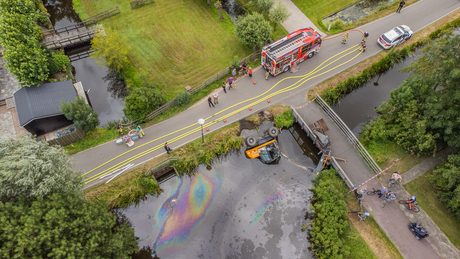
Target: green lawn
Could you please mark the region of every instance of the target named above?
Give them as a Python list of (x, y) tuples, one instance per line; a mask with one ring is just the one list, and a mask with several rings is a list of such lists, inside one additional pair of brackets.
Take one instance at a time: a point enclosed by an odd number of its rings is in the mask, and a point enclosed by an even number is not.
[(321, 30), (322, 28), (319, 24), (322, 18), (339, 10), (357, 1), (355, 0), (293, 0), (292, 2)]
[(131, 49), (129, 56), (130, 60), (140, 74), (155, 82), (159, 89), (163, 91), (168, 99), (174, 98), (178, 92), (182, 91), (186, 85), (194, 86), (198, 85), (208, 78), (229, 66), (235, 54), (241, 59), (252, 53), (252, 49), (240, 43), (234, 34), (234, 25), (230, 18), (224, 13), (225, 20), (220, 20), (218, 10), (213, 6), (207, 5), (206, 1), (184, 0), (157, 0), (153, 3), (131, 11), (129, 3), (133, 0), (73, 0), (75, 9), (81, 18), (91, 16), (108, 9), (119, 6), (121, 13), (101, 21), (99, 23), (118, 31), (122, 36), (126, 36)]
[(388, 171), (391, 172), (397, 171), (401, 173), (404, 173), (427, 158), (426, 156), (418, 156), (410, 154), (396, 144), (391, 142), (387, 143), (372, 141), (368, 143), (362, 142), (363, 145), (382, 170), (390, 166), (396, 159), (401, 159)]
[(423, 209), (443, 232), (456, 247), (460, 249), (460, 223), (456, 217), (447, 211), (446, 206), (440, 201), (436, 195), (435, 187), (430, 183), (429, 178), (431, 176), (433, 169), (432, 169), (423, 175), (404, 185), (405, 189), (412, 195), (417, 196), (417, 201)]

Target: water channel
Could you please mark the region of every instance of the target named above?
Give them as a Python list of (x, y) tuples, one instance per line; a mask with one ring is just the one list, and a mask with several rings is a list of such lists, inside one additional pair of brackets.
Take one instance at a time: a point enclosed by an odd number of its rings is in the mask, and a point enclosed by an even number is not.
[[(123, 110), (125, 104), (122, 99), (117, 98), (117, 94), (115, 94), (108, 89), (109, 85), (109, 81), (104, 79), (108, 74), (108, 68), (97, 64), (94, 59), (88, 57), (83, 59), (71, 62), (71, 64), (74, 68), (76, 81), (81, 81), (85, 90), (90, 90), (89, 96), (93, 109), (99, 113), (100, 126), (104, 126), (110, 121), (122, 119), (124, 115)], [(52, 25), (57, 29), (72, 25), (81, 21), (79, 17), (73, 9), (72, 0), (42, 0), (49, 14)], [(89, 49), (89, 43), (85, 46), (79, 46), (75, 52), (75, 49), (66, 51), (66, 55), (70, 51), (74, 54), (78, 53), (78, 50), (84, 51)]]
[(284, 130), (278, 138), (281, 151), (290, 159), (282, 158), (278, 164), (267, 165), (262, 163), (257, 159), (249, 159), (245, 157), (243, 148), (237, 152), (230, 153), (214, 162), (209, 166), (202, 165), (197, 168), (197, 173), (192, 177), (173, 177), (161, 183), (164, 192), (157, 197), (150, 197), (137, 206), (132, 206), (122, 211), (132, 224), (139, 239), (139, 247), (149, 247), (160, 258), (270, 258), (311, 258), (306, 232), (301, 231), (302, 225), (306, 223), (305, 216), (310, 206), (309, 200), (311, 181), (314, 176), (312, 172), (319, 160), (318, 150), (299, 126), (295, 125), (288, 130)]

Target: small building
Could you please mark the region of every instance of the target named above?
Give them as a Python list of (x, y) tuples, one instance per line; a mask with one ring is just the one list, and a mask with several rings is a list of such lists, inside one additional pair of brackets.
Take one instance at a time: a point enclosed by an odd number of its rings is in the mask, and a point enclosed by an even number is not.
[(77, 95), (71, 80), (52, 83), (46, 83), (39, 86), (24, 87), (14, 93), (14, 98), (20, 126), (25, 128), (28, 131), (34, 135), (39, 136), (73, 124), (73, 122), (67, 119), (60, 111), (61, 100), (62, 101), (66, 102), (75, 100)]

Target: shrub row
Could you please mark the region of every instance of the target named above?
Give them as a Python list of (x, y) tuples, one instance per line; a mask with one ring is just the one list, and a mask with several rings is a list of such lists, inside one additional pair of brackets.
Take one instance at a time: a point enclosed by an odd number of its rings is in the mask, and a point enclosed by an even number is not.
[(366, 83), (374, 76), (384, 72), (393, 67), (395, 64), (400, 62), (418, 48), (426, 44), (430, 41), (451, 32), (455, 28), (460, 26), (460, 18), (458, 18), (453, 21), (444, 25), (433, 32), (426, 38), (421, 39), (407, 46), (400, 50), (393, 49), (378, 61), (373, 63), (369, 68), (364, 69), (362, 74), (350, 76), (346, 81), (342, 81), (334, 88), (324, 91), (320, 96), (329, 104), (335, 104), (343, 96), (350, 93), (350, 92)]
[(338, 176), (333, 168), (328, 170), (323, 170), (313, 181), (315, 187), (311, 189), (314, 194), (312, 203), (315, 213), (315, 218), (312, 224), (312, 228), (310, 231), (311, 236), (310, 243), (317, 258), (341, 258), (349, 253), (350, 248), (345, 243), (344, 230), (348, 225), (347, 216), (348, 218), (348, 210), (347, 205), (344, 199), (348, 189), (342, 180)]
[(278, 128), (284, 128), (282, 127), (288, 128), (292, 126), (295, 120), (295, 118), (293, 114), (291, 113), (291, 109), (289, 106), (288, 109), (282, 113), (274, 117), (275, 126)]

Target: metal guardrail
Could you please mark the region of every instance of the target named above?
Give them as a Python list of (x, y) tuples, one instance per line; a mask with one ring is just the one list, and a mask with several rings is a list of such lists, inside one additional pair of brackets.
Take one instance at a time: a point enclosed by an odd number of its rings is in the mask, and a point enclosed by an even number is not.
[(360, 142), (356, 137), (341, 119), (319, 95), (315, 95), (317, 96), (316, 101), (318, 104), (329, 117), (337, 126), (347, 138), (353, 146), (363, 158), (369, 166), (376, 174), (382, 171), (380, 168)]
[(331, 156), (331, 160), (330, 160), (332, 165), (336, 170), (347, 185), (350, 189), (354, 186), (354, 185), (350, 179), (348, 177), (345, 172), (341, 167), (334, 157)]

